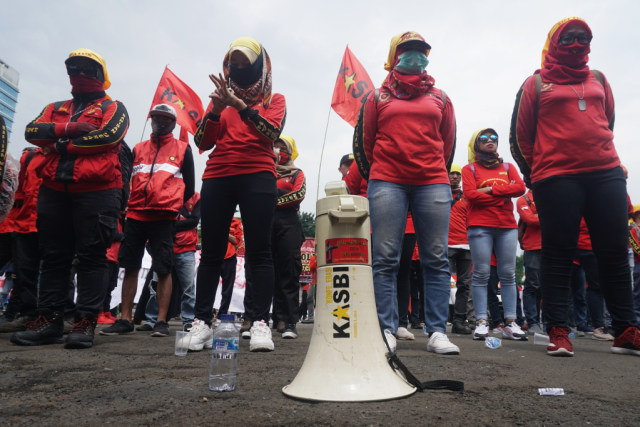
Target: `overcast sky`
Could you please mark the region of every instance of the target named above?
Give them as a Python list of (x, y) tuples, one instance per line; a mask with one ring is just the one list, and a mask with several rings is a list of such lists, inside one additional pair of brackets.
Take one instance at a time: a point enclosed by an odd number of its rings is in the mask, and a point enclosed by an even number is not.
[[(615, 142), (619, 154), (629, 169), (629, 192), (633, 201), (640, 204), (640, 166), (636, 127), (640, 110), (640, 84), (637, 77), (640, 66), (640, 33), (636, 30), (640, 12), (640, 1), (607, 1), (490, 1), (312, 1), (191, 1), (143, 0), (129, 1), (4, 1), (2, 13), (0, 58), (20, 72), (18, 107), (9, 150), (16, 157), (27, 144), (23, 138), (24, 128), (48, 102), (70, 99), (70, 86), (63, 62), (71, 51), (80, 47), (90, 48), (105, 57), (112, 84), (107, 94), (125, 104), (131, 121), (126, 140), (132, 146), (141, 140), (146, 117), (156, 88), (166, 64), (200, 96), (205, 106), (213, 86), (207, 74), (220, 72), (222, 60), (231, 41), (240, 36), (253, 36), (265, 46), (272, 60), (274, 92), (282, 93), (287, 99), (287, 122), (283, 133), (295, 138), (300, 155), (296, 162), (307, 176), (307, 197), (302, 206), (304, 212), (314, 212), (318, 180), (321, 190), (328, 181), (339, 179), (337, 168), (341, 155), (350, 152), (353, 129), (330, 109), (331, 97), (345, 47), (349, 46), (378, 87), (386, 75), (383, 67), (392, 35), (409, 30), (420, 32), (432, 46), (428, 70), (453, 103), (457, 121), (457, 145), (455, 163), (467, 164), (466, 147), (473, 130), (492, 126), (501, 136), (499, 153), (509, 162), (508, 133), (515, 95), (524, 79), (540, 66), (541, 51), (549, 29), (562, 18), (575, 15), (586, 19), (594, 34), (589, 65), (604, 72), (612, 87), (616, 102)], [(202, 175), (207, 157), (195, 152), (197, 177)], [(326, 136), (326, 145), (320, 168), (321, 150)], [(149, 125), (143, 138), (148, 139)]]

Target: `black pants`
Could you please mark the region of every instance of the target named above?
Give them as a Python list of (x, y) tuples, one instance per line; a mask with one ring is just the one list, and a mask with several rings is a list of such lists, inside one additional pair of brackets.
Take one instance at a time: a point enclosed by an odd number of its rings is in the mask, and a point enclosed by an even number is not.
[(202, 253), (196, 283), (196, 295), (195, 314), (197, 318), (210, 324), (212, 317), (212, 308), (216, 293), (222, 265), (227, 246), (230, 224), (237, 206), (239, 205), (245, 236), (245, 257), (250, 269), (249, 275), (253, 281), (251, 288), (247, 287), (246, 291), (253, 293), (248, 300), (251, 306), (245, 306), (245, 317), (250, 321), (267, 320), (273, 295), (274, 281), (274, 269), (271, 251), (271, 230), (276, 199), (276, 180), (274, 175), (268, 172), (207, 179), (203, 180), (201, 195), (201, 219)]
[(40, 271), (40, 254), (38, 246), (38, 237), (37, 233), (14, 233), (13, 239), (14, 241), (14, 274), (15, 272), (14, 287), (12, 293), (12, 301), (15, 297), (18, 309), (21, 315), (34, 316), (37, 310), (38, 279)]
[(120, 206), (121, 191), (117, 189), (78, 193), (56, 191), (42, 185), (39, 194), (37, 208), (38, 217), (39, 245), (42, 258), (42, 267), (38, 305), (38, 311), (63, 313), (68, 290), (71, 265), (75, 253), (78, 257), (77, 274), (77, 299), (76, 304), (77, 314), (81, 316), (95, 317), (101, 311), (108, 280), (108, 271), (106, 250), (111, 244), (116, 232)]
[(222, 289), (221, 292), (221, 303), (219, 311), (219, 314), (228, 314), (229, 307), (232, 299), (236, 276), (237, 256), (233, 255), (234, 256), (224, 259), (221, 268)]
[(424, 310), (424, 284), (422, 276), (422, 269), (420, 260), (412, 260), (410, 266), (411, 303), (411, 310), (410, 319), (412, 324), (417, 324), (423, 322), (425, 317)]
[(454, 312), (453, 321), (460, 323), (464, 323), (467, 319), (467, 308), (469, 297), (471, 290), (472, 264), (471, 253), (469, 249), (455, 248), (450, 247), (448, 251), (449, 267), (452, 274), (455, 272), (456, 276), (456, 297), (454, 307)]
[(628, 237), (626, 181), (621, 167), (605, 171), (552, 177), (533, 184), (533, 191), (540, 220), (542, 240), (542, 258), (541, 262), (543, 295), (543, 310), (546, 314), (550, 327), (568, 327), (567, 317), (570, 294), (572, 263), (576, 253), (580, 221), (583, 216), (591, 236), (593, 251), (596, 256), (600, 287), (611, 316), (615, 336), (619, 335), (628, 327), (636, 324), (633, 308), (631, 285), (627, 254), (627, 241)]
[(300, 275), (302, 271), (301, 252), (301, 246), (304, 241), (304, 237), (301, 224), (296, 209), (276, 209), (272, 231), (272, 249), (275, 271), (275, 280), (273, 306), (273, 314), (274, 320), (283, 321), (287, 324), (296, 324), (299, 319), (298, 313), (299, 305)]
[(407, 327), (409, 322), (409, 308), (411, 293), (411, 284), (410, 280), (411, 272), (411, 262), (414, 249), (416, 242), (416, 233), (404, 234), (397, 279), (397, 293), (398, 305), (399, 327)]

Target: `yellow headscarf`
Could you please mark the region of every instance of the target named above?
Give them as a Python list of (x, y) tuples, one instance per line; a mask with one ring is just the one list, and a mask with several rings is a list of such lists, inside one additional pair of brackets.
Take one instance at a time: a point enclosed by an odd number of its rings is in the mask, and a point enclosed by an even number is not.
[(428, 58), (430, 51), (431, 47), (420, 34), (412, 31), (408, 31), (396, 35), (391, 39), (390, 48), (388, 58), (384, 66), (385, 70), (390, 72), (393, 68), (395, 60), (396, 52), (399, 45), (411, 41), (418, 41), (424, 43), (426, 48), (425, 50), (425, 54)]
[(541, 66), (543, 69), (546, 56), (549, 50), (550, 44), (552, 38), (555, 33), (561, 26), (570, 21), (578, 20), (584, 22), (586, 26), (586, 21), (582, 18), (575, 16), (571, 16), (573, 17), (568, 17), (561, 20), (554, 25), (549, 32), (542, 51)]
[(498, 133), (492, 128), (484, 128), (474, 132), (469, 142), (468, 147), (468, 163), (470, 164), (476, 162), (476, 154), (475, 147), (476, 141), (479, 135), (486, 131), (491, 131), (498, 135)]
[(85, 57), (90, 59), (98, 63), (102, 68), (104, 77), (103, 88), (105, 90), (109, 88), (111, 84), (108, 72), (105, 61), (103, 57), (97, 53), (85, 48), (81, 48), (73, 51), (69, 54), (69, 58), (78, 57)]
[(261, 53), (261, 47), (260, 43), (256, 40), (252, 38), (248, 37), (240, 37), (232, 42), (229, 49), (228, 54), (231, 55), (235, 51), (239, 51), (243, 53), (249, 60), (252, 65)]
[(284, 135), (280, 135), (279, 139), (289, 146), (291, 156), (291, 160), (295, 160), (298, 156), (299, 154), (296, 145), (295, 141), (292, 137)]

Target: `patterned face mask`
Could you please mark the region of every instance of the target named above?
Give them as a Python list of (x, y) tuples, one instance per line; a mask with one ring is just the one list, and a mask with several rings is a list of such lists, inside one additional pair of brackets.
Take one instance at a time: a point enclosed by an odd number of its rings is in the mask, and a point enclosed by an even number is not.
[(408, 51), (401, 54), (398, 58), (398, 63), (395, 68), (399, 72), (405, 74), (410, 74), (414, 75), (421, 74), (425, 69), (429, 62), (427, 57), (423, 52), (413, 51)]

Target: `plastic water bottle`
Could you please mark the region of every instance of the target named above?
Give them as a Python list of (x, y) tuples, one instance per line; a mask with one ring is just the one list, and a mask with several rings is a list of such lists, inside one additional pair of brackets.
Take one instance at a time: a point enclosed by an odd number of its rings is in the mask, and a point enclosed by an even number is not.
[(212, 360), (211, 358), (209, 377), (209, 389), (212, 391), (233, 391), (236, 386), (237, 364), (237, 356), (239, 341), (239, 330), (235, 324), (234, 319), (234, 315), (221, 315), (221, 322), (215, 330), (213, 337)]

